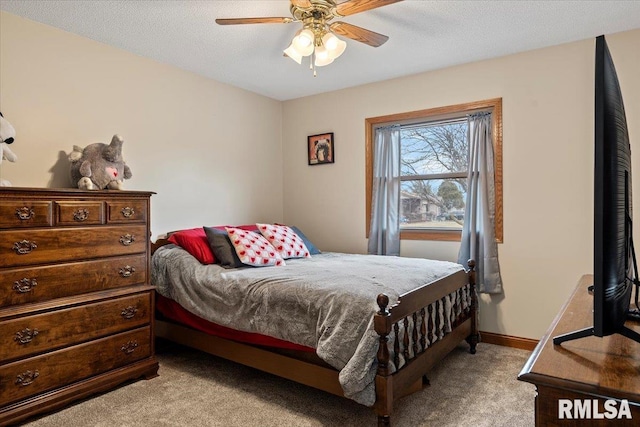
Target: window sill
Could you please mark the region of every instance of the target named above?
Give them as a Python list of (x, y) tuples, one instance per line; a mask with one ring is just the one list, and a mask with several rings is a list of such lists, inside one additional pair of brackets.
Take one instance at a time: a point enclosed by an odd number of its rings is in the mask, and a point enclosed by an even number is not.
[(444, 241), (454, 241), (461, 242), (461, 230), (409, 230), (405, 229), (400, 231), (400, 240), (421, 240)]

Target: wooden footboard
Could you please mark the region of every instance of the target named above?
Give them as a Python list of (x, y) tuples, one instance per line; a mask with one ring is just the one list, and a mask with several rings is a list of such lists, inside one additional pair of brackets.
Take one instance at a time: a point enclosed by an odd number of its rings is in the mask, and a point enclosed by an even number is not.
[[(401, 296), (395, 306), (389, 307), (389, 297), (381, 293), (377, 299), (379, 310), (374, 319), (374, 325), (380, 343), (377, 355), (378, 363), (376, 379), (376, 402), (374, 408), (378, 417), (378, 426), (390, 426), (394, 401), (406, 394), (404, 391), (413, 386), (417, 381), (421, 381), (433, 366), (450, 352), (464, 339), (470, 343), (470, 353), (475, 354), (479, 336), (477, 324), (477, 311), (478, 303), (475, 285), (475, 262), (470, 259), (468, 273), (460, 271), (439, 281), (437, 286), (425, 285)], [(451, 331), (441, 337), (432, 333), (434, 329), (432, 311), (438, 312), (440, 304), (444, 305), (446, 297), (451, 294), (455, 295), (452, 307)], [(465, 291), (460, 284), (468, 281), (470, 304), (464, 306)], [(391, 360), (388, 343), (390, 335), (393, 339), (393, 360)], [(439, 316), (435, 314), (435, 331), (441, 330)], [(396, 370), (392, 373), (389, 365), (392, 361)], [(401, 365), (401, 355), (405, 361)]]

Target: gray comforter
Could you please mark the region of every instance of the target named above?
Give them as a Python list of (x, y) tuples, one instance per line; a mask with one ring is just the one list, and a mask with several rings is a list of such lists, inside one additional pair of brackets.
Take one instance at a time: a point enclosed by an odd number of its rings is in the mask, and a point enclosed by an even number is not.
[(187, 310), (207, 320), (239, 330), (258, 333), (315, 348), (318, 356), (340, 371), (339, 378), (346, 396), (360, 403), (370, 406), (375, 402), (374, 380), (376, 368), (377, 335), (373, 329), (373, 314), (377, 311), (376, 296), (381, 293), (388, 295), (392, 304), (397, 302), (399, 295), (462, 269), (459, 264), (423, 259), (350, 254), (325, 253), (308, 258), (286, 260), (286, 266), (276, 267), (225, 269), (217, 265), (203, 265), (181, 248), (168, 244), (158, 249), (152, 257), (152, 281), (160, 294), (177, 302)]

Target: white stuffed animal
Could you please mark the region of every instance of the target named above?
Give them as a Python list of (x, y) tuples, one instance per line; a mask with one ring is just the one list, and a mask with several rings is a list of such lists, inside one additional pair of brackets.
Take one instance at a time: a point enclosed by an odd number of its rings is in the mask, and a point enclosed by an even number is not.
[[(17, 155), (9, 148), (9, 144), (13, 143), (16, 134), (15, 130), (11, 124), (5, 119), (0, 111), (0, 163), (1, 165), (3, 158), (10, 162), (17, 162)], [(10, 182), (4, 179), (0, 179), (0, 186), (11, 186)]]

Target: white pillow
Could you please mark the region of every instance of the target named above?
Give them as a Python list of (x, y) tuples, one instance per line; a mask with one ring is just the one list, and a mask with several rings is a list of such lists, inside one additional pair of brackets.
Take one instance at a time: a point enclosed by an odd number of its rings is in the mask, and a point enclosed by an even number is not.
[(258, 229), (262, 234), (277, 251), (283, 259), (310, 257), (311, 256), (303, 240), (289, 227), (284, 225), (266, 224), (257, 223)]
[(257, 233), (232, 227), (225, 227), (231, 242), (241, 262), (245, 264), (258, 267), (269, 266), (284, 266), (285, 262), (279, 253), (264, 237)]

